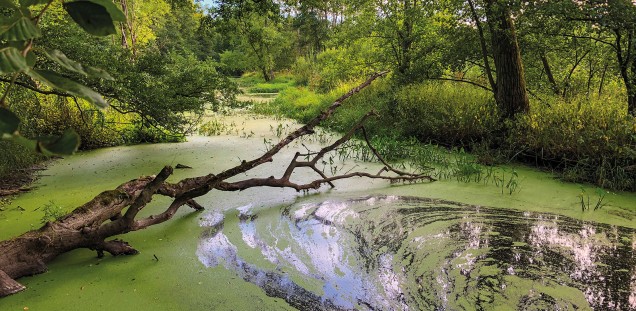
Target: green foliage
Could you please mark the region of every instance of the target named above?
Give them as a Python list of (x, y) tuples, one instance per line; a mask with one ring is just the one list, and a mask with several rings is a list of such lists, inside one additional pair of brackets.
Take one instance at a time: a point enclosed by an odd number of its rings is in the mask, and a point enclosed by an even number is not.
[(590, 182), (606, 188), (621, 190), (636, 190), (636, 170), (632, 167), (636, 161), (636, 119), (627, 115), (621, 102), (602, 100), (586, 100), (582, 98), (572, 102), (567, 102), (557, 99), (545, 104), (534, 104), (531, 113), (520, 117), (514, 125), (510, 135), (509, 143), (515, 150), (519, 150), (530, 160), (536, 159), (539, 163), (553, 167), (564, 171), (564, 176), (567, 180)]
[[(636, 120), (626, 114), (622, 102), (605, 99), (591, 100), (581, 98), (568, 102), (559, 97), (549, 97), (550, 101), (546, 103), (533, 102), (530, 114), (521, 116), (513, 123), (502, 124), (497, 116), (495, 103), (489, 94), (477, 88), (449, 83), (426, 83), (396, 87), (389, 81), (381, 81), (369, 87), (347, 101), (325, 125), (333, 130), (346, 131), (369, 111), (374, 110), (380, 115), (368, 121), (366, 127), (383, 154), (395, 158), (411, 157), (423, 159), (430, 159), (416, 153), (405, 151), (404, 143), (395, 143), (413, 137), (422, 142), (430, 142), (445, 146), (468, 147), (477, 153), (477, 159), (483, 163), (490, 164), (514, 158), (540, 166), (546, 166), (562, 172), (565, 180), (589, 182), (611, 189), (636, 190)], [(260, 112), (287, 116), (305, 122), (355, 84), (342, 85), (328, 94), (318, 94), (303, 87), (284, 90), (275, 101), (254, 108)], [(482, 166), (475, 167), (472, 161), (457, 161), (452, 169), (450, 163), (443, 164), (447, 170), (441, 170), (437, 177), (450, 176), (465, 176), (458, 179), (483, 179), (496, 184), (505, 192), (518, 191), (518, 180), (514, 173), (502, 173), (496, 176), (491, 172), (489, 178)], [(412, 165), (424, 167), (426, 162), (422, 160)]]
[(28, 67), (26, 58), (22, 56), (21, 52), (17, 48), (11, 47), (0, 49), (0, 74), (5, 74), (23, 71), (27, 69)]
[(285, 73), (281, 73), (277, 74), (275, 78), (269, 81), (265, 81), (262, 77), (253, 72), (248, 73), (244, 74), (240, 78), (236, 80), (239, 86), (245, 88), (248, 93), (277, 93), (282, 91), (295, 85), (296, 83), (293, 76), (289, 74)]
[(121, 134), (124, 143), (128, 144), (151, 143), (176, 142), (182, 142), (185, 140), (185, 136), (181, 134), (176, 134), (162, 130), (164, 129), (145, 125), (143, 121), (137, 120), (130, 126), (123, 129)]
[(41, 207), (42, 211), (44, 214), (41, 219), (40, 221), (43, 225), (44, 224), (50, 221), (54, 221), (59, 220), (66, 215), (67, 212), (60, 206), (59, 206), (52, 201), (49, 201), (48, 203)]
[(32, 152), (22, 145), (11, 141), (6, 141), (0, 140), (0, 178), (3, 178), (16, 170), (28, 168), (32, 165), (43, 160), (45, 156)]
[[(592, 207), (592, 203), (590, 200), (590, 196), (585, 189), (586, 188), (581, 187), (581, 192), (578, 196), (582, 212), (588, 210)], [(596, 202), (594, 202), (593, 210), (597, 210), (605, 206), (607, 204), (603, 202), (608, 193), (608, 192), (600, 188), (596, 188), (595, 191), (596, 198)]]
[(315, 93), (304, 87), (299, 87), (297, 88), (288, 88), (282, 91), (271, 103), (267, 104), (259, 105), (254, 108), (256, 112), (262, 113), (279, 114), (299, 120), (301, 122), (306, 122), (317, 115), (323, 108), (330, 104), (331, 97)]
[[(62, 92), (81, 97), (98, 106), (103, 107), (108, 106), (101, 95), (80, 83), (62, 76), (55, 72), (47, 70), (35, 69), (36, 60), (33, 54), (33, 39), (40, 37), (42, 32), (38, 24), (41, 20), (42, 15), (50, 6), (52, 1), (29, 0), (20, 2), (20, 6), (7, 2), (2, 6), (9, 9), (9, 16), (0, 23), (0, 42), (2, 46), (0, 52), (2, 63), (0, 74), (14, 74), (10, 82), (14, 84), (21, 73), (26, 73), (32, 78)], [(6, 87), (0, 101), (1, 112), (0, 117), (2, 139), (10, 139), (36, 151), (48, 154), (71, 154), (79, 147), (79, 135), (72, 129), (66, 130), (58, 137), (48, 135), (39, 137), (35, 140), (26, 139), (16, 131), (20, 123), (15, 114), (7, 109), (7, 100), (11, 87)], [(115, 33), (113, 21), (125, 21), (125, 15), (109, 0), (94, 0), (88, 1), (81, 0), (64, 4), (65, 8), (75, 21), (87, 31), (94, 34), (105, 35)], [(76, 71), (82, 68), (80, 64), (70, 60), (60, 53), (54, 52), (50, 53), (44, 52), (55, 61)], [(46, 3), (45, 7), (35, 15), (29, 6)], [(85, 74), (95, 73), (103, 77), (105, 72), (93, 69), (90, 73), (81, 72)]]
[(220, 135), (225, 132), (225, 128), (224, 124), (215, 119), (210, 121), (206, 122), (199, 127), (199, 133), (200, 135), (211, 136), (216, 136)]
[(64, 3), (64, 7), (75, 22), (87, 32), (93, 35), (102, 36), (112, 35), (118, 33), (115, 29), (114, 21), (118, 21), (122, 22), (126, 20), (125, 16), (110, 0), (89, 0), (91, 1), (77, 0), (79, 1), (68, 2)]
[(493, 132), (497, 130), (499, 126), (496, 106), (490, 94), (479, 89), (471, 87), (461, 87), (448, 83), (424, 83), (400, 88), (396, 93), (396, 114), (399, 127), (405, 130), (405, 135), (416, 137), (422, 141), (429, 141), (448, 146), (467, 146), (471, 143), (490, 138)]

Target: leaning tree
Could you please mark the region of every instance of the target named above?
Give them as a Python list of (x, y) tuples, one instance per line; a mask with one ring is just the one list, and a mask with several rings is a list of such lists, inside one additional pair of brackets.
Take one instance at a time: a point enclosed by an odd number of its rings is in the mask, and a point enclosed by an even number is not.
[[(103, 256), (105, 251), (115, 256), (137, 254), (137, 250), (123, 240), (109, 238), (126, 233), (143, 229), (170, 220), (180, 208), (186, 205), (197, 211), (205, 209), (194, 200), (214, 190), (227, 191), (239, 191), (254, 187), (272, 187), (291, 188), (297, 191), (317, 189), (326, 183), (333, 188), (333, 182), (340, 179), (359, 177), (397, 181), (434, 181), (433, 177), (423, 174), (406, 172), (394, 168), (385, 161), (371, 144), (364, 128), (364, 121), (376, 114), (372, 111), (366, 114), (347, 132), (341, 138), (317, 151), (304, 154), (297, 152), (280, 177), (251, 178), (231, 182), (227, 180), (269, 162), (284, 148), (298, 138), (314, 133), (314, 129), (323, 121), (331, 116), (344, 101), (367, 86), (375, 79), (386, 73), (373, 74), (364, 82), (339, 98), (320, 114), (303, 126), (292, 132), (278, 142), (273, 148), (256, 158), (219, 173), (184, 179), (175, 183), (170, 183), (165, 180), (173, 173), (172, 167), (166, 166), (155, 176), (145, 176), (123, 183), (115, 189), (103, 192), (59, 220), (47, 223), (39, 229), (30, 231), (11, 239), (0, 242), (0, 297), (9, 295), (25, 289), (16, 279), (45, 272), (47, 268), (47, 264), (63, 253), (79, 248), (87, 248), (96, 251), (98, 256)], [(378, 173), (371, 173), (362, 171), (350, 172), (340, 175), (328, 176), (316, 166), (326, 154), (338, 148), (351, 139), (358, 131), (373, 153), (384, 166)], [(136, 216), (155, 196), (164, 196), (172, 198), (171, 204), (161, 213), (141, 218)], [(307, 183), (297, 183), (291, 180), (295, 169), (304, 167), (312, 169), (317, 175), (316, 179)]]
[[(166, 181), (173, 171), (172, 167), (165, 167), (157, 175), (141, 177), (124, 183), (115, 189), (103, 192), (58, 220), (47, 223), (39, 229), (30, 231), (9, 240), (0, 241), (0, 298), (26, 289), (15, 279), (41, 273), (47, 270), (47, 264), (61, 254), (80, 248), (95, 250), (100, 257), (106, 252), (115, 256), (136, 254), (137, 250), (124, 241), (112, 237), (152, 226), (170, 220), (182, 206), (187, 205), (198, 211), (205, 209), (194, 200), (214, 190), (225, 191), (238, 191), (254, 187), (273, 187), (290, 188), (300, 191), (315, 189), (327, 184), (333, 187), (333, 182), (344, 178), (361, 177), (394, 181), (434, 181), (431, 177), (423, 174), (400, 171), (390, 166), (370, 144), (364, 128), (364, 121), (376, 114), (372, 111), (365, 115), (347, 132), (339, 139), (316, 152), (301, 153), (297, 152), (280, 177), (251, 178), (237, 181), (227, 180), (271, 161), (284, 148), (297, 139), (311, 134), (320, 123), (331, 116), (345, 100), (387, 73), (382, 71), (371, 76), (361, 84), (342, 96), (312, 120), (288, 135), (261, 156), (219, 173), (184, 179), (173, 184)], [(59, 137), (26, 138), (19, 134), (20, 120), (11, 110), (6, 96), (13, 86), (24, 86), (33, 89), (47, 84), (53, 92), (82, 98), (98, 106), (107, 106), (107, 102), (97, 92), (58, 73), (35, 68), (37, 58), (33, 53), (34, 40), (42, 35), (37, 23), (55, 0), (22, 0), (17, 4), (9, 0), (0, 0), (0, 13), (10, 17), (0, 20), (0, 76), (10, 76), (0, 100), (0, 139), (6, 139), (25, 145), (34, 151), (49, 154), (68, 154), (74, 152), (79, 144), (79, 136), (71, 128)], [(317, 164), (328, 153), (335, 150), (354, 137), (359, 132), (372, 152), (384, 165), (383, 169), (376, 173), (360, 171), (330, 176), (318, 169)], [(90, 34), (99, 35), (116, 34), (115, 22), (125, 22), (125, 16), (117, 6), (109, 0), (76, 0), (64, 3), (64, 8), (75, 22)], [(113, 79), (101, 69), (85, 66), (68, 58), (59, 51), (46, 51), (42, 55), (66, 70), (74, 73), (102, 79)], [(147, 217), (138, 217), (139, 212), (156, 196), (166, 196), (172, 198), (171, 204), (161, 213)], [(299, 183), (292, 181), (292, 175), (297, 168), (311, 168), (317, 175), (316, 179), (308, 183)]]

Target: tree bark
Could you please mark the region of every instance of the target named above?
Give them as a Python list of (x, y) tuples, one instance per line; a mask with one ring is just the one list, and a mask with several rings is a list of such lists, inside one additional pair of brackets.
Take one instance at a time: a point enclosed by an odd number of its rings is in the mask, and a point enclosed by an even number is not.
[(495, 94), (495, 98), (502, 113), (502, 118), (510, 119), (519, 113), (527, 113), (529, 110), (529, 101), (526, 88), (525, 76), (520, 51), (517, 40), (514, 24), (508, 7), (499, 1), (495, 0), (486, 0), (486, 12), (487, 20), (491, 35), (494, 62), (497, 74), (496, 81), (497, 89)]
[(560, 95), (560, 91), (557, 83), (553, 76), (549, 62), (545, 53), (541, 52), (540, 56), (544, 69), (545, 72), (549, 82), (550, 82), (552, 89), (555, 94), (556, 95)]
[[(165, 181), (173, 172), (172, 167), (166, 167), (156, 176), (143, 177), (124, 183), (115, 189), (103, 192), (61, 219), (46, 224), (39, 229), (30, 231), (12, 239), (0, 242), (0, 297), (13, 294), (26, 288), (14, 280), (21, 277), (44, 273), (47, 269), (47, 264), (63, 253), (79, 248), (87, 248), (96, 251), (98, 256), (103, 256), (105, 251), (115, 256), (138, 254), (137, 250), (122, 240), (106, 240), (113, 236), (143, 229), (170, 220), (180, 207), (187, 205), (198, 211), (205, 209), (193, 199), (206, 194), (212, 190), (231, 191), (238, 191), (254, 187), (274, 187), (291, 188), (301, 192), (320, 188), (324, 183), (333, 186), (333, 181), (354, 177), (362, 177), (387, 180), (395, 182), (435, 181), (432, 177), (422, 174), (405, 172), (392, 168), (377, 152), (371, 145), (364, 129), (364, 122), (376, 113), (369, 112), (341, 138), (317, 152), (305, 154), (296, 153), (281, 177), (252, 178), (226, 183), (227, 178), (238, 176), (262, 164), (270, 162), (277, 153), (298, 138), (314, 133), (314, 128), (331, 116), (344, 101), (384, 74), (384, 72), (372, 76), (364, 82), (339, 98), (318, 116), (288, 135), (261, 156), (250, 161), (244, 161), (239, 165), (220, 173), (184, 179), (176, 183), (169, 183)], [(326, 176), (317, 166), (323, 157), (352, 138), (357, 131), (361, 131), (371, 151), (385, 167), (376, 174), (365, 172), (349, 172), (342, 175)], [(172, 203), (161, 213), (144, 218), (137, 218), (138, 213), (152, 200), (155, 195), (167, 196), (173, 199)], [(291, 181), (292, 173), (299, 167), (311, 168), (320, 177), (310, 182), (301, 184)]]

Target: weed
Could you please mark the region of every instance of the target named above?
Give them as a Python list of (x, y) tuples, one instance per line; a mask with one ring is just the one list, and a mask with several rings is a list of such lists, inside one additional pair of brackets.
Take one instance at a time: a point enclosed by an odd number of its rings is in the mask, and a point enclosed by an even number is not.
[(42, 224), (44, 224), (50, 221), (54, 221), (59, 220), (66, 215), (66, 211), (60, 206), (56, 205), (53, 201), (49, 201), (48, 203), (41, 207), (44, 214), (40, 220)]
[[(581, 192), (578, 196), (580, 204), (582, 211), (590, 210), (591, 204), (590, 196), (583, 187), (580, 186)], [(597, 210), (605, 206), (604, 200), (608, 192), (600, 188), (596, 188), (595, 191), (596, 198), (595, 199), (596, 201), (594, 205), (593, 210)]]

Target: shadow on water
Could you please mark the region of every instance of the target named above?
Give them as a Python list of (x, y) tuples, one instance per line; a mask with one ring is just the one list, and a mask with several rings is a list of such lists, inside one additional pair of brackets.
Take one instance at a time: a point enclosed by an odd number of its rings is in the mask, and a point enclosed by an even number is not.
[(534, 213), (467, 205), (453, 202), (410, 197), (383, 196), (341, 201), (290, 205), (276, 209), (245, 206), (223, 214), (219, 212), (207, 214), (200, 223), (205, 229), (196, 254), (207, 267), (224, 266), (246, 281), (258, 285), (270, 296), (285, 299), (290, 305), (303, 310), (499, 310), (636, 310), (636, 233), (634, 229), (587, 222), (548, 213)]

